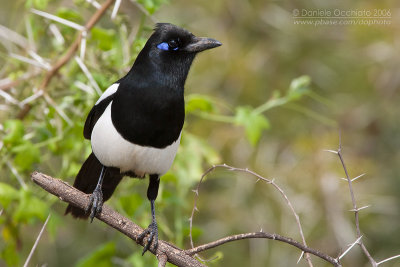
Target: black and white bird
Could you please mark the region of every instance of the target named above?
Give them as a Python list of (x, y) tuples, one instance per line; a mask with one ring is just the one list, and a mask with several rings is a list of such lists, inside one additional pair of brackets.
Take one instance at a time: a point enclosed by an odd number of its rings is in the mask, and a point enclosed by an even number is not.
[(110, 198), (116, 187), (124, 176), (143, 178), (148, 175), (150, 180), (147, 192), (147, 196), (151, 204), (152, 221), (149, 226), (138, 238), (142, 239), (149, 234), (143, 253), (150, 248), (151, 243), (156, 249), (158, 241), (158, 229), (155, 216), (155, 208), (154, 203), (157, 197), (160, 177), (168, 171), (172, 164), (178, 148), (185, 116), (184, 93), (184, 85), (191, 65), (197, 53), (220, 46), (220, 42), (211, 38), (197, 37), (184, 29), (168, 23), (157, 23), (153, 33), (137, 57), (130, 71), (122, 78), (110, 86), (101, 96), (91, 110), (84, 125), (84, 137), (91, 141), (92, 152), (82, 166), (74, 182), (74, 187), (86, 193), (91, 193), (89, 206), (85, 210), (69, 205), (66, 210), (66, 214), (70, 213), (76, 218), (93, 218), (101, 212), (103, 202)]

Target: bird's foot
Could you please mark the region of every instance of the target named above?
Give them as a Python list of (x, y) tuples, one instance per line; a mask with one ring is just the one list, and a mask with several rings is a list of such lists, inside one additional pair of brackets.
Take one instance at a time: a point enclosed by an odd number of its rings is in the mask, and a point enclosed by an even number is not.
[(158, 229), (157, 224), (155, 220), (153, 220), (147, 229), (146, 229), (138, 236), (137, 240), (142, 240), (145, 236), (149, 234), (146, 245), (145, 245), (143, 250), (142, 255), (143, 256), (145, 252), (149, 249), (151, 245), (154, 250), (157, 248), (158, 244)]
[(90, 221), (92, 222), (94, 217), (98, 214), (100, 214), (102, 210), (103, 200), (103, 195), (102, 191), (100, 187), (96, 187), (92, 194), (90, 196), (89, 203), (86, 209), (85, 208), (85, 213), (88, 213), (89, 209), (90, 211)]

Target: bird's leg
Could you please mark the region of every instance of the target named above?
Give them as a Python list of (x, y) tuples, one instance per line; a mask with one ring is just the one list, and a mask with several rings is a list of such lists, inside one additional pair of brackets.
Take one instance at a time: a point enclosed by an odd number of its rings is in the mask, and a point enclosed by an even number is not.
[(150, 200), (151, 206), (152, 221), (148, 227), (148, 228), (143, 231), (138, 237), (138, 240), (142, 240), (145, 236), (149, 234), (149, 236), (147, 240), (147, 242), (143, 250), (142, 255), (149, 249), (152, 244), (153, 244), (153, 248), (156, 249), (158, 244), (158, 229), (155, 214), (155, 204), (154, 204), (156, 197), (157, 199), (159, 184), (160, 182), (159, 175), (150, 175), (150, 180), (148, 189), (147, 194), (148, 199)]
[(101, 213), (103, 202), (102, 184), (105, 174), (107, 168), (103, 165), (102, 167), (99, 179), (95, 189), (94, 190), (90, 197), (88, 207), (85, 209), (85, 213), (88, 213), (89, 209), (91, 210), (90, 217), (91, 222), (92, 222), (94, 217), (98, 214)]

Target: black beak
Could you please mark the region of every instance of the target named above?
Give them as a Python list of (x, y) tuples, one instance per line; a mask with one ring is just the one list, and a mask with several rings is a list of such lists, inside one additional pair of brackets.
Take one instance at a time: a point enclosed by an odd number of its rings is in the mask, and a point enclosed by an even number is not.
[(214, 48), (222, 45), (222, 43), (216, 40), (211, 38), (201, 37), (194, 37), (192, 40), (192, 42), (186, 46), (183, 50), (189, 52), (196, 52), (194, 53), (200, 52), (205, 50)]

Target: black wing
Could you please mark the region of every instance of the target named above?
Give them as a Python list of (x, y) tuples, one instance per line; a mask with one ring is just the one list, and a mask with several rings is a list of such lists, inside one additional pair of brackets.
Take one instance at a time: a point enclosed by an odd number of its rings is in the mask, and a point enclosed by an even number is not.
[(113, 99), (115, 94), (111, 94), (111, 95), (102, 100), (101, 102), (93, 106), (93, 107), (89, 113), (87, 118), (85, 122), (84, 129), (83, 133), (85, 138), (90, 140), (91, 138), (92, 131), (97, 121), (101, 116), (102, 115), (109, 104)]

